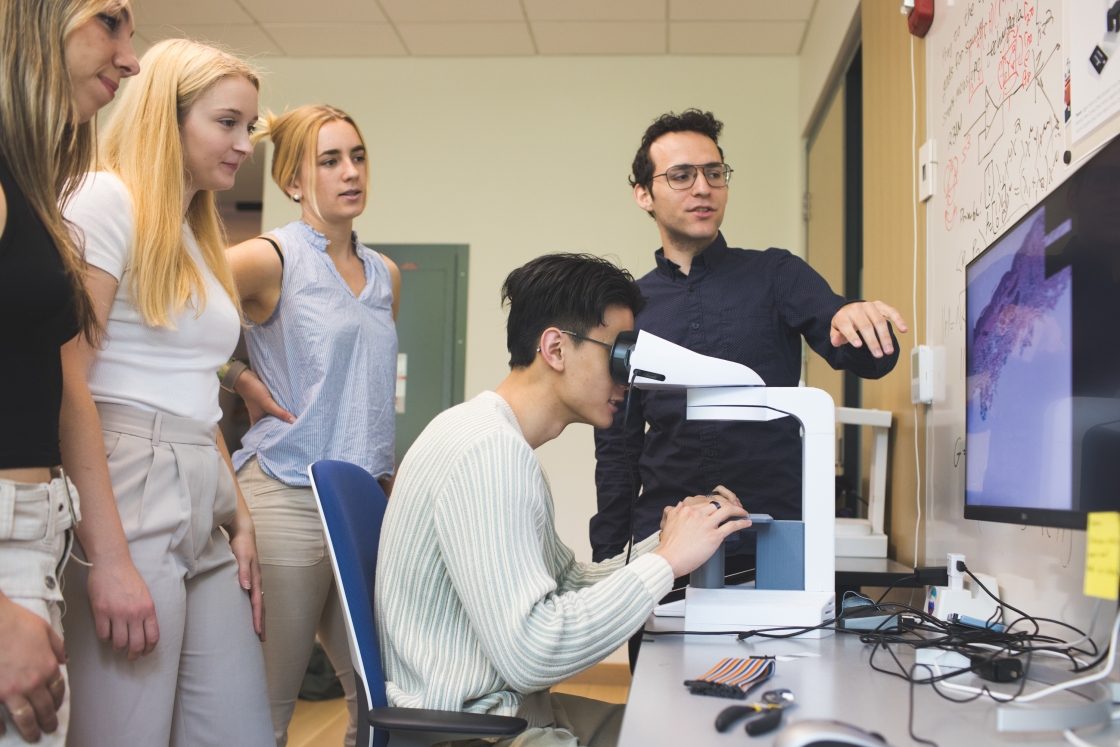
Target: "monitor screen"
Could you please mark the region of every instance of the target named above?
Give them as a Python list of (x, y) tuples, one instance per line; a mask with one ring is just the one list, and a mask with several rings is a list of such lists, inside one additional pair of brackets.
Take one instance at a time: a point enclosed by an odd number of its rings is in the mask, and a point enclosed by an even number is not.
[[(1075, 173), (966, 267), (967, 340), (966, 344), (967, 392), (966, 518), (1059, 527), (1085, 528), (1087, 511), (1120, 510), (1120, 142), (1118, 138), (1085, 162)], [(992, 195), (990, 209), (1000, 209), (1001, 195)]]

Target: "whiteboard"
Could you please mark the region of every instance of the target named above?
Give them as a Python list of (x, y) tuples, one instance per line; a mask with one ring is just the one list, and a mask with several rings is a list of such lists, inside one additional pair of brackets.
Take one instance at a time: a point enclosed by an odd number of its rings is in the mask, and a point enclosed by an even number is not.
[(926, 42), (927, 86), (927, 131), (936, 144), (937, 182), (927, 206), (927, 342), (934, 347), (939, 374), (936, 399), (927, 417), (926, 563), (943, 564), (946, 552), (965, 552), (970, 567), (997, 576), (1008, 601), (1029, 606), (1030, 611), (1085, 625), (1091, 606), (1080, 593), (1084, 559), (1084, 532), (964, 520), (965, 451), (965, 266), (1067, 177), (1064, 92), (1066, 57), (1063, 47), (1063, 0), (939, 0)]

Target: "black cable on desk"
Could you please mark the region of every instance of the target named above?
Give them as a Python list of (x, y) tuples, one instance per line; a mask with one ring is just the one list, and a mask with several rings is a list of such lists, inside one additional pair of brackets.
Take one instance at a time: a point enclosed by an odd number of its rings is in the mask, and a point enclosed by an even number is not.
[[(898, 603), (877, 603), (844, 609), (835, 618), (814, 626), (791, 626), (745, 631), (643, 631), (650, 635), (737, 635), (739, 641), (754, 637), (778, 639), (791, 638), (811, 631), (834, 627), (837, 622), (857, 612), (865, 614), (869, 609), (882, 611), (888, 615), (874, 630), (855, 630), (834, 628), (836, 633), (858, 635), (862, 643), (872, 646), (869, 663), (873, 670), (908, 681), (911, 692), (910, 736), (916, 741), (931, 745), (936, 744), (913, 734), (913, 687), (928, 683), (939, 697), (955, 703), (971, 702), (986, 695), (1001, 703), (1012, 702), (1023, 695), (1033, 654), (1044, 651), (1060, 653), (1070, 658), (1074, 672), (1083, 672), (1100, 664), (1108, 654), (1107, 650), (1091, 664), (1078, 666), (1074, 654), (1095, 655), (1099, 647), (1088, 638), (1092, 653), (1073, 646), (1058, 638), (1040, 633), (1039, 622), (1051, 622), (1064, 626), (1086, 638), (1085, 634), (1075, 626), (1048, 619), (1031, 616), (999, 599), (966, 569), (962, 568), (1001, 606), (1022, 616), (1001, 631), (960, 625), (937, 619), (923, 610)], [(973, 695), (963, 698), (953, 698), (936, 685), (940, 682), (969, 672), (977, 673), (997, 658), (1025, 656), (1025, 665), (1015, 693), (996, 693), (982, 683)], [(961, 654), (969, 658), (972, 665), (935, 676), (930, 666), (922, 665), (931, 675), (927, 677), (916, 676), (917, 665), (905, 666), (890, 644), (910, 646), (915, 649), (936, 648)], [(888, 653), (897, 669), (885, 668), (875, 661), (880, 648)], [(1035, 630), (1016, 632), (1012, 629), (1023, 620), (1031, 622)], [(891, 619), (898, 622), (888, 628), (884, 627)]]
[(913, 741), (929, 745), (933, 747), (940, 747), (937, 743), (933, 741), (919, 737), (914, 733), (913, 725), (914, 709), (914, 684), (913, 672), (919, 665), (928, 668), (926, 665), (915, 664), (911, 669), (911, 678), (909, 686), (909, 705), (908, 728), (909, 735)]
[(876, 604), (882, 603), (891, 590), (893, 590), (898, 584), (909, 581), (917, 581), (918, 577), (916, 573), (908, 576), (897, 579), (889, 585), (877, 601)]

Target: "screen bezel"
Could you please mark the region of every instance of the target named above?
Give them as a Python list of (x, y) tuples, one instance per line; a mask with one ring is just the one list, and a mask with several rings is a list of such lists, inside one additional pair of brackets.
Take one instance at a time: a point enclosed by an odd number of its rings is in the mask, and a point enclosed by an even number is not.
[[(1030, 526), (1077, 529), (1084, 530), (1087, 525), (1087, 513), (1083, 511), (1002, 506), (972, 505), (968, 503), (966, 486), (964, 493), (964, 519)], [(1068, 174), (1065, 180), (1033, 206), (1021, 217), (1009, 226), (981, 252), (965, 265), (965, 313), (966, 325), (969, 318), (968, 307), (970, 301), (967, 291), (969, 269), (991, 251), (1025, 222), (1034, 218), (1038, 210), (1048, 208), (1049, 201), (1056, 198), (1062, 199), (1074, 173), (1093, 159), (1089, 158)], [(972, 350), (967, 341), (970, 331), (966, 326), (965, 358), (966, 386), (965, 419), (965, 432), (966, 452), (964, 457), (967, 461), (969, 433), (967, 425), (968, 412), (967, 399), (967, 372), (971, 370)]]

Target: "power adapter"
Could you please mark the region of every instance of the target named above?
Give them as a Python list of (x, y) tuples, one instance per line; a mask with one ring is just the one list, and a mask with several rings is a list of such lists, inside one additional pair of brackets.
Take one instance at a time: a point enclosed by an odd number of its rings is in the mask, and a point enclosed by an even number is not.
[(938, 567), (923, 567), (915, 568), (915, 573), (916, 581), (919, 586), (949, 586), (949, 581), (948, 568), (944, 566)]
[(984, 680), (1000, 683), (1017, 682), (1023, 677), (1022, 661), (1014, 657), (997, 657), (992, 659), (982, 656), (970, 656), (974, 674)]

